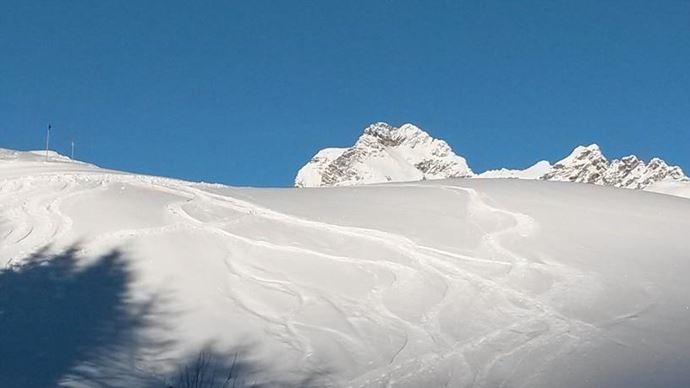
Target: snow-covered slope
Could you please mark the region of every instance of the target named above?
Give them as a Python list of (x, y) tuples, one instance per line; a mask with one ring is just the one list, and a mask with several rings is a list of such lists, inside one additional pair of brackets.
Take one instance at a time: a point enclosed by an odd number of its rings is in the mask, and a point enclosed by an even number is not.
[(404, 124), (398, 128), (385, 123), (375, 123), (366, 128), (354, 146), (346, 149), (330, 148), (319, 151), (312, 160), (300, 169), (295, 180), (295, 187), (342, 186), (370, 183), (394, 182), (471, 176), (472, 172), (464, 159), (453, 152), (446, 142), (433, 138), (413, 124)]
[(615, 387), (688, 386), (690, 379), (690, 283), (686, 282), (690, 268), (690, 201), (647, 192), (534, 180), (458, 179), (312, 190), (284, 189), (243, 189), (116, 172), (54, 158), (47, 162), (33, 154), (15, 153), (0, 160), (0, 266), (11, 265), (0, 273), (0, 386), (138, 386), (177, 386), (174, 377), (205, 348), (234, 365), (217, 373), (223, 381), (231, 370), (233, 383), (298, 386), (408, 387), (431, 386), (474, 387)]
[(690, 198), (690, 181), (665, 180), (658, 182), (654, 183), (645, 188), (646, 192), (647, 191), (677, 196), (682, 197)]
[(524, 170), (508, 169), (504, 168), (497, 170), (489, 170), (475, 176), (478, 178), (505, 178), (528, 179), (539, 179), (552, 169), (552, 165), (547, 161), (543, 160), (538, 162)]

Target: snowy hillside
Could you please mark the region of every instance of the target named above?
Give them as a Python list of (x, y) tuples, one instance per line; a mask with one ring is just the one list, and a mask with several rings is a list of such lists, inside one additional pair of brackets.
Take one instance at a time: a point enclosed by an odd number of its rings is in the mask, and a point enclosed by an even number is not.
[[(645, 189), (659, 182), (675, 182), (684, 187), (690, 185), (690, 181), (678, 166), (670, 166), (661, 159), (655, 158), (646, 163), (633, 155), (611, 161), (606, 158), (596, 144), (576, 147), (570, 155), (552, 165), (543, 160), (524, 170), (506, 169), (491, 170), (475, 175), (467, 165), (464, 158), (457, 156), (444, 141), (432, 138), (425, 132), (409, 123), (397, 128), (384, 123), (376, 123), (367, 128), (354, 146), (348, 149), (328, 148), (320, 151), (298, 172), (295, 182), (296, 187), (338, 186), (388, 182), (400, 182), (459, 177), (536, 179), (596, 184), (633, 189)], [(685, 190), (655, 191), (683, 195)]]
[(176, 386), (180, 373), (213, 355), (215, 378), (235, 385), (393, 387), (617, 387), (688, 386), (690, 382), (690, 258), (690, 200), (647, 192), (534, 180), (458, 179), (323, 189), (241, 189), (110, 171), (52, 156), (48, 162), (36, 154), (0, 152), (0, 343), (0, 387), (49, 386)]

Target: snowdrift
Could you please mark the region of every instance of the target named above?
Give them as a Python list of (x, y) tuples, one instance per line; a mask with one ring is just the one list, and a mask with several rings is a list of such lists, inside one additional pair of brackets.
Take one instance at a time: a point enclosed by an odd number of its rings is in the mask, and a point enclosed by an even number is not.
[(2, 151), (0, 163), (0, 386), (129, 386), (176, 385), (189, 366), (211, 358), (216, 381), (234, 381), (237, 385), (395, 387), (440, 386), (579, 387), (688, 386), (690, 375), (690, 200), (667, 195), (582, 184), (504, 179), (459, 179), (320, 189), (254, 189), (202, 184), (111, 171), (53, 156), (47, 162), (38, 154)]

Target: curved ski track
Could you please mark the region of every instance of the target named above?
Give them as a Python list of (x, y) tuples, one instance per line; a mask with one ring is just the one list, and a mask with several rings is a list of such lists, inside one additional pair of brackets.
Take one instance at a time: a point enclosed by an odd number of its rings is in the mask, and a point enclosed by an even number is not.
[[(503, 268), (507, 273), (527, 268), (539, 268), (568, 280), (581, 274), (572, 268), (552, 263), (546, 264), (515, 254), (502, 243), (505, 238), (528, 238), (535, 228), (534, 221), (529, 216), (493, 206), (475, 190), (459, 186), (402, 184), (396, 185), (454, 192), (469, 197), (470, 223), (476, 217), (495, 214), (510, 217), (514, 224), (497, 231), (486, 231), (483, 243), (486, 250), (495, 254), (494, 258), (476, 257), (422, 245), (403, 235), (381, 230), (340, 225), (307, 219), (259, 206), (244, 200), (209, 192), (184, 182), (163, 178), (114, 174), (68, 172), (63, 174), (7, 179), (0, 185), (0, 219), (10, 227), (0, 242), (0, 255), (7, 265), (58, 239), (70, 230), (72, 221), (60, 211), (60, 203), (69, 197), (93, 190), (105, 189), (111, 183), (124, 183), (179, 195), (182, 200), (169, 206), (168, 211), (177, 217), (178, 222), (164, 227), (135, 229), (103, 234), (97, 239), (110, 239), (160, 233), (187, 228), (220, 236), (228, 244), (246, 244), (269, 250), (284, 251), (352, 265), (368, 272), (387, 271), (393, 280), (390, 284), (381, 283), (371, 290), (366, 300), (358, 300), (283, 279), (269, 277), (227, 257), (225, 262), (229, 275), (242, 278), (263, 287), (291, 295), (300, 301), (299, 306), (285, 314), (277, 315), (253, 307), (227, 287), (227, 296), (248, 312), (266, 321), (276, 337), (303, 354), (305, 367), (318, 369), (318, 360), (312, 358), (314, 350), (304, 329), (319, 330), (339, 337), (352, 354), (376, 354), (376, 349), (368, 349), (358, 327), (350, 322), (362, 318), (399, 336), (400, 345), (385, 362), (380, 362), (378, 367), (354, 377), (348, 382), (352, 386), (388, 386), (405, 381), (414, 374), (423, 373), (444, 362), (456, 362), (462, 385), (483, 386), (497, 383), (489, 380), (491, 370), (521, 351), (559, 341), (563, 344), (561, 352), (566, 352), (582, 338), (597, 329), (591, 325), (564, 316), (550, 306), (545, 295), (534, 295), (507, 284), (502, 277), (494, 278), (483, 275), (476, 270), (477, 265)], [(223, 228), (223, 223), (203, 222), (184, 210), (184, 205), (191, 202), (219, 206), (250, 217), (259, 217), (286, 228), (297, 226), (328, 234), (339, 234), (355, 241), (361, 240), (380, 245), (411, 259), (407, 264), (375, 259), (337, 255), (294, 245), (278, 244), (235, 234)], [(465, 283), (496, 293), (524, 311), (523, 318), (478, 337), (459, 342), (443, 331), (439, 318), (440, 313), (466, 291)], [(441, 279), (445, 291), (441, 300), (427, 309), (421, 320), (404, 319), (389, 310), (383, 297), (386, 290), (396, 288), (396, 283), (414, 273), (421, 273), (432, 279)], [(346, 331), (310, 325), (294, 318), (305, 301), (315, 299), (330, 304), (348, 327)], [(405, 352), (411, 339), (436, 350), (423, 354)], [(482, 349), (492, 349), (490, 358), (478, 365), (465, 356), (470, 353), (482, 353)], [(549, 292), (557, 292), (562, 285), (555, 283)]]

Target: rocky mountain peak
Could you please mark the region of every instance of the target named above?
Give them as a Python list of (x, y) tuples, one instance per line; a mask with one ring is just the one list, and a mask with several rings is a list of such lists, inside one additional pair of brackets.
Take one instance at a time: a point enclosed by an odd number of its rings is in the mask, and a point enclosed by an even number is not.
[(579, 146), (567, 157), (553, 165), (552, 169), (544, 175), (541, 179), (547, 180), (566, 181), (595, 184), (634, 189), (643, 189), (654, 183), (668, 179), (680, 181), (688, 180), (678, 166), (670, 166), (665, 162), (658, 158), (651, 159), (648, 164), (634, 155), (626, 156), (609, 162), (596, 144), (587, 147)]
[(592, 144), (588, 146), (578, 146), (565, 158), (559, 161), (552, 166), (551, 171), (547, 172), (541, 179), (548, 180), (580, 182), (598, 184), (604, 184), (603, 177), (609, 166), (609, 162), (602, 153), (598, 145)]
[(445, 141), (435, 139), (413, 124), (405, 124), (397, 127), (379, 121), (367, 127), (354, 145), (348, 148), (330, 148), (320, 151), (298, 172), (295, 182), (296, 187), (336, 186), (397, 181), (412, 181), (426, 179), (438, 179), (454, 177), (464, 177), (473, 175), (464, 158), (455, 154)]

